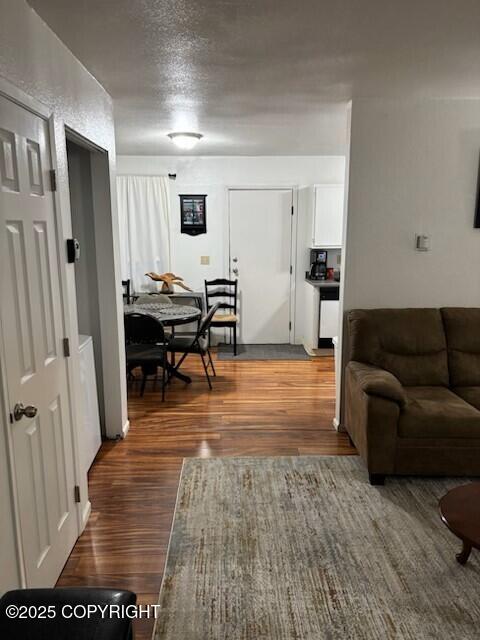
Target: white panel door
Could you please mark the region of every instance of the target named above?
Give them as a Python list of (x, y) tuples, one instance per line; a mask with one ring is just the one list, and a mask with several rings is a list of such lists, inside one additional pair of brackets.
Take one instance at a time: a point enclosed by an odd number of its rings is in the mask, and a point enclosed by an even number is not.
[[(28, 587), (48, 587), (54, 584), (77, 538), (77, 528), (74, 500), (73, 460), (65, 358), (62, 352), (62, 322), (56, 241), (54, 201), (49, 182), (51, 163), (47, 122), (0, 95), (0, 242), (1, 304), (0, 313), (10, 409), (12, 415), (11, 434), (15, 487), (19, 508), (22, 548)], [(20, 404), (33, 407), (29, 415), (13, 417), (14, 406)]]
[(239, 342), (245, 344), (284, 344), (290, 342), (290, 300), (291, 272), (292, 206), (293, 194), (291, 189), (229, 190), (230, 232), (230, 276), (238, 278), (239, 300)]
[(324, 184), (315, 186), (315, 191), (314, 236), (314, 245), (320, 247), (342, 247), (343, 223), (344, 191), (344, 184)]

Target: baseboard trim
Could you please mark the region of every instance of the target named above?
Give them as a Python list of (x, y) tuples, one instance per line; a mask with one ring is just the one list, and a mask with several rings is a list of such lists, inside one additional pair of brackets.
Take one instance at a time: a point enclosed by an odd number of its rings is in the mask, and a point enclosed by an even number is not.
[(303, 340), (300, 344), (302, 345), (308, 355), (312, 357), (318, 357), (318, 353), (317, 355)]
[(333, 426), (337, 432), (346, 432), (346, 429), (336, 417), (334, 417), (332, 421)]
[(123, 426), (122, 429), (122, 434), (121, 436), (123, 440), (126, 437), (130, 427), (130, 423), (128, 419), (127, 420)]
[(82, 533), (85, 528), (91, 513), (91, 503), (88, 499), (87, 501), (82, 512)]

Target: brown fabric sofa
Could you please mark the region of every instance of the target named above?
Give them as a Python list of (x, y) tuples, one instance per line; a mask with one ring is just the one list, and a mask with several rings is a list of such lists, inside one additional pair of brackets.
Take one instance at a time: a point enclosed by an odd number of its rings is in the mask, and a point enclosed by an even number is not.
[(355, 310), (348, 313), (348, 332), (350, 360), (346, 368), (344, 425), (368, 468), (371, 484), (383, 484), (386, 475), (433, 475), (480, 476), (480, 308), (444, 308), (440, 309), (387, 309)]

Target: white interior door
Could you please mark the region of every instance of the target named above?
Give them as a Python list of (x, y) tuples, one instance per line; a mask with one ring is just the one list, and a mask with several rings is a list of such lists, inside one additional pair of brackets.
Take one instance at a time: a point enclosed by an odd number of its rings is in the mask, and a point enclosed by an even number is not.
[[(62, 351), (62, 322), (56, 241), (54, 201), (49, 182), (51, 163), (47, 122), (0, 95), (0, 272), (2, 277), (0, 314), (10, 410), (12, 417), (10, 426), (14, 476), (13, 480), (19, 508), (20, 530), (27, 587), (46, 587), (54, 584), (77, 538), (77, 526), (74, 501), (73, 459), (65, 358)], [(30, 408), (27, 415), (14, 415), (14, 407), (20, 404)]]
[(293, 193), (291, 189), (247, 189), (237, 190), (231, 189), (229, 193), (230, 233), (230, 276), (238, 278), (239, 300), (239, 342), (245, 344), (284, 344), (290, 342), (290, 313), (292, 221), (292, 211)]

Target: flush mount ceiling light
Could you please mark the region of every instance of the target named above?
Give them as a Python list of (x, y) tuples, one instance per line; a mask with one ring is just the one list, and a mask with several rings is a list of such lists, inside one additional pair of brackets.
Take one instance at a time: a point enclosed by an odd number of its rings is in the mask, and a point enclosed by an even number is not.
[(202, 139), (203, 135), (198, 133), (186, 132), (174, 132), (167, 135), (177, 147), (184, 150), (189, 150), (195, 147), (196, 144)]

